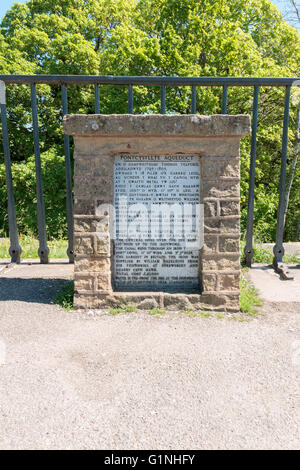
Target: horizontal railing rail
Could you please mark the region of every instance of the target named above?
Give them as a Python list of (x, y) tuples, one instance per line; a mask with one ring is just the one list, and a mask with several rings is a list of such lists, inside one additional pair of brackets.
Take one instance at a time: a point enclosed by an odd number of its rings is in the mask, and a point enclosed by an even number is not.
[[(164, 76), (107, 76), (85, 75), (0, 75), (1, 118), (2, 122), (3, 143), (8, 201), (8, 213), (10, 236), (10, 254), (13, 262), (20, 262), (21, 250), (18, 239), (18, 231), (12, 181), (12, 177), (7, 122), (7, 113), (5, 97), (5, 84), (29, 84), (31, 89), (31, 100), (36, 176), (37, 206), (39, 242), (39, 254), (41, 263), (47, 263), (49, 251), (47, 241), (45, 212), (39, 143), (39, 131), (36, 92), (36, 84), (60, 85), (62, 94), (62, 115), (68, 114), (68, 107), (67, 86), (72, 84), (85, 85), (94, 85), (95, 113), (99, 114), (101, 109), (100, 100), (99, 85), (128, 86), (128, 113), (132, 114), (134, 110), (134, 86), (160, 86), (160, 114), (166, 114), (166, 86), (173, 86), (191, 87), (191, 114), (197, 114), (197, 98), (196, 87), (221, 87), (223, 92), (220, 113), (227, 114), (228, 87), (253, 87), (252, 125), (250, 163), (248, 199), (247, 224), (245, 252), (246, 264), (250, 267), (254, 252), (253, 245), (255, 179), (258, 115), (260, 87), (285, 87), (285, 98), (282, 140), (278, 211), (276, 235), (276, 240), (274, 248), (274, 266), (287, 278), (291, 277), (281, 264), (284, 253), (283, 240), (287, 157), (290, 101), (291, 87), (300, 85), (300, 79), (287, 77), (176, 77)], [(69, 136), (64, 136), (66, 187), (67, 220), (68, 232), (68, 255), (70, 263), (74, 261), (73, 246), (73, 209), (70, 149)]]
[(83, 84), (95, 84), (120, 85), (136, 85), (157, 86), (161, 85), (176, 86), (220, 86), (224, 85), (231, 86), (292, 86), (300, 78), (264, 77), (187, 77), (165, 76), (118, 76), (74, 75), (0, 75), (0, 80), (8, 83), (31, 84), (29, 83), (52, 84), (72, 84), (76, 83)]

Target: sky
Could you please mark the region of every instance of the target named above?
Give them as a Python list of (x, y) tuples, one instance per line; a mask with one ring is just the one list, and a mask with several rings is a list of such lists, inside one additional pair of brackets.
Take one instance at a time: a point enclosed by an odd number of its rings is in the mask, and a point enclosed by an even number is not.
[[(14, 0), (0, 0), (0, 20), (3, 18), (6, 12), (16, 1)], [(279, 9), (283, 8), (283, 0), (273, 0), (273, 2)], [(27, 1), (23, 0), (19, 0), (18, 4), (19, 3), (24, 3)]]

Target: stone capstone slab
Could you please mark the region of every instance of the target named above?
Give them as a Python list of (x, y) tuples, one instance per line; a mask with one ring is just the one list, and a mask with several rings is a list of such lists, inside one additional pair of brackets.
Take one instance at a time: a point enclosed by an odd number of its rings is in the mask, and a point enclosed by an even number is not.
[(209, 116), (199, 115), (133, 115), (129, 114), (117, 115), (66, 115), (63, 119), (63, 129), (66, 134), (76, 136), (100, 136), (111, 135), (153, 136), (157, 135), (176, 136), (182, 135), (191, 136), (244, 136), (249, 134), (250, 130), (250, 119), (248, 115), (213, 115)]

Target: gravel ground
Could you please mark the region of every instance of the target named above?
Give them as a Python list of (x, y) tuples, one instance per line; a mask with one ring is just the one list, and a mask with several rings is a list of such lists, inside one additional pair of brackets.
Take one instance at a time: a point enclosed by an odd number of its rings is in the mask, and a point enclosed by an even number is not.
[[(300, 307), (294, 303), (265, 304), (262, 315), (247, 322), (216, 318), (199, 318), (169, 314), (157, 318), (145, 313), (96, 316), (65, 311), (49, 303), (62, 282), (58, 279), (23, 279), (14, 277), (11, 270), (0, 279), (0, 338), (2, 342), (2, 364), (0, 370), (0, 449), (277, 449), (298, 449), (300, 441)], [(4, 359), (3, 343), (7, 347)]]

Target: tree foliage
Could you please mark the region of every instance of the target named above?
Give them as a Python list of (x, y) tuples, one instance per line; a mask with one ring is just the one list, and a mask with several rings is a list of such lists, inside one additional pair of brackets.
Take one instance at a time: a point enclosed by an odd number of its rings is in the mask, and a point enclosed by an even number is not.
[[(24, 4), (14, 4), (2, 21), (0, 32), (0, 73), (59, 74), (214, 76), (298, 76), (300, 60), (300, 41), (296, 29), (288, 25), (277, 8), (268, 0), (31, 0)], [(274, 241), (280, 167), (284, 88), (264, 88), (260, 91), (257, 160), (255, 219), (256, 236), (265, 241)], [(33, 152), (29, 86), (9, 85), (8, 91), (9, 127), (12, 157), (14, 162), (27, 162)], [(61, 123), (61, 92), (59, 86), (38, 86), (38, 99), (41, 149), (47, 155), (63, 155)], [(101, 113), (122, 113), (127, 111), (127, 91), (125, 87), (101, 86)], [(160, 112), (160, 93), (157, 87), (134, 87), (134, 112), (139, 113)], [(70, 86), (68, 90), (70, 113), (91, 113), (94, 108), (93, 88), (89, 86)], [(198, 87), (197, 92), (197, 112), (202, 114), (219, 113), (221, 106), (221, 89), (214, 87)], [(167, 113), (190, 113), (191, 91), (189, 87), (167, 87)], [(252, 113), (252, 89), (231, 87), (228, 96), (228, 113)], [(300, 207), (299, 183), (300, 171), (297, 167), (291, 195), (286, 225), (286, 239), (293, 238)], [(242, 171), (242, 221), (245, 228), (249, 168), (250, 140), (244, 138), (241, 151)], [(298, 91), (293, 88), (289, 142), (289, 163), (292, 159)]]

